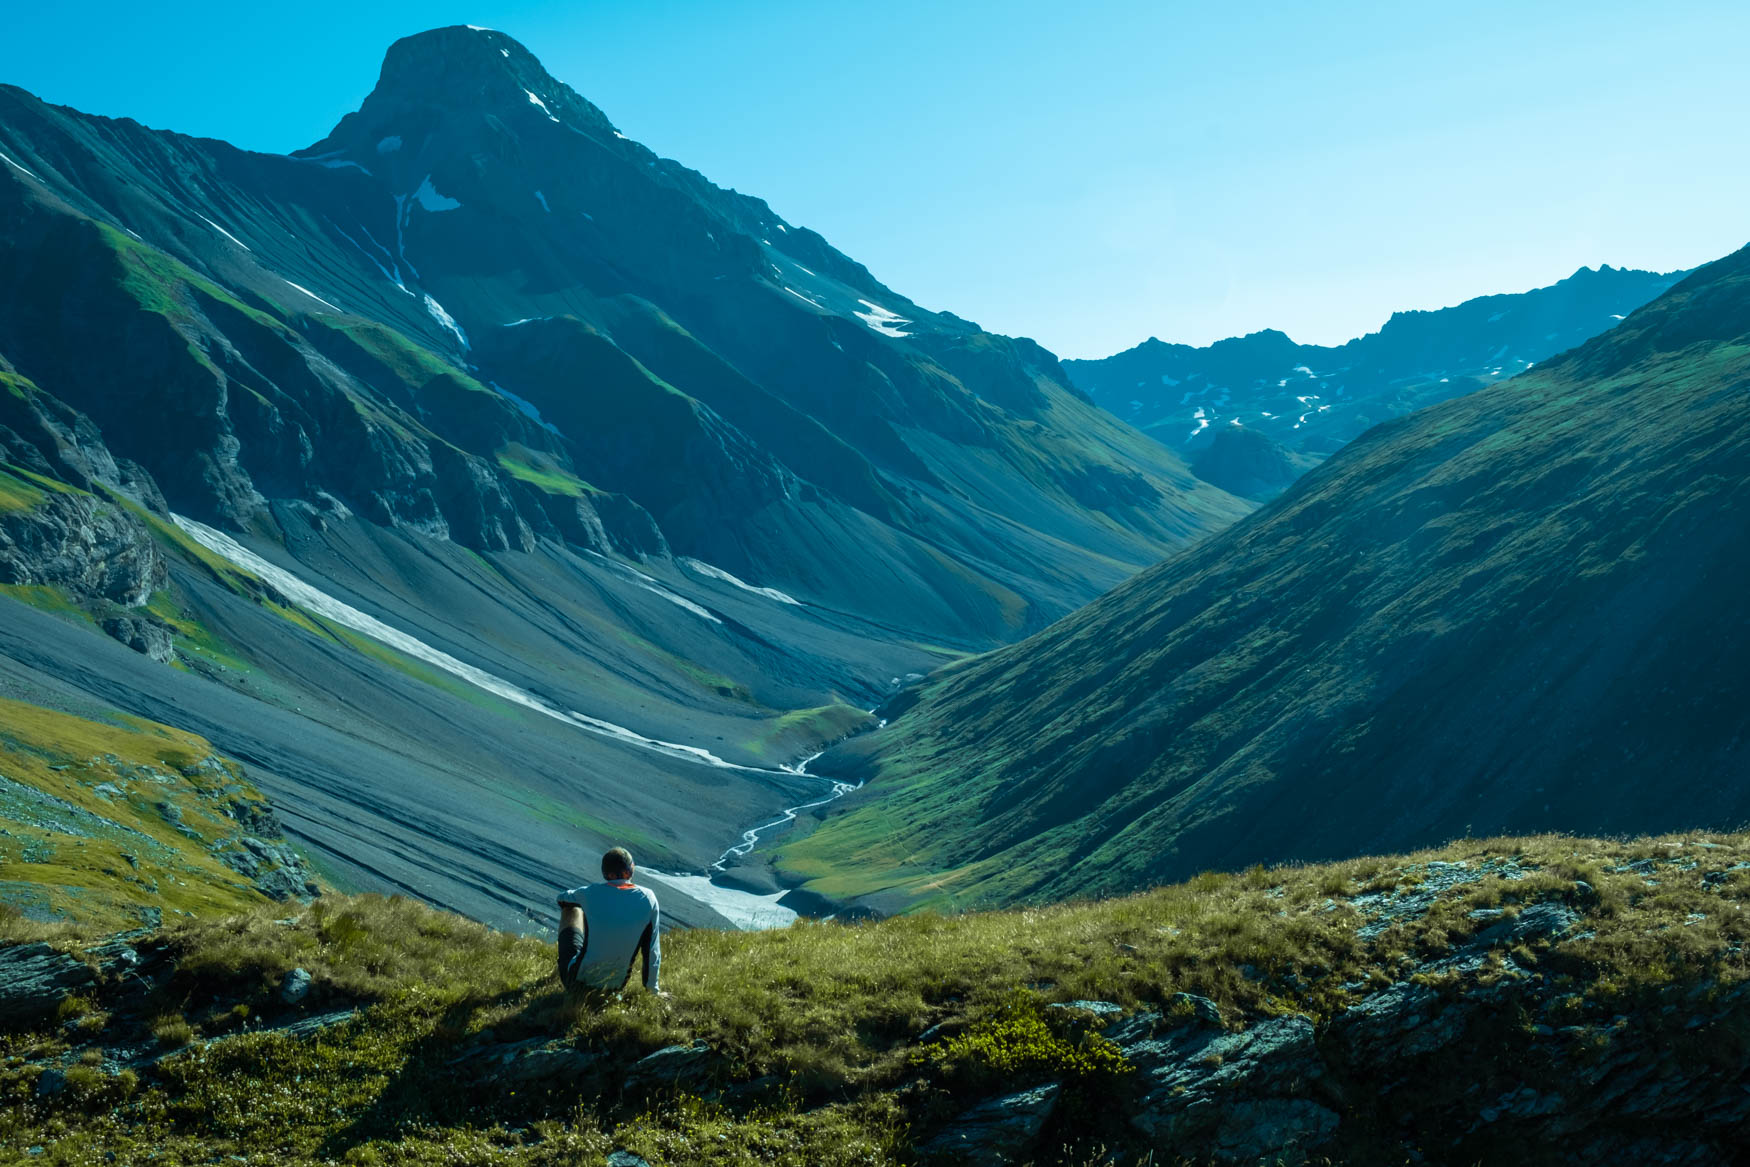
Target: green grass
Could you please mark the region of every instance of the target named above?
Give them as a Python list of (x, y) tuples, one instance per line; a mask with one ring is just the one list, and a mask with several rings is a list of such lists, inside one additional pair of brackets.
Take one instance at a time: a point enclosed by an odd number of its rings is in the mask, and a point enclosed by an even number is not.
[[(176, 320), (189, 320), (196, 305), (191, 295), (195, 293), (225, 305), (286, 339), (295, 336), (284, 323), (270, 315), (243, 303), (230, 293), (158, 249), (134, 240), (123, 232), (99, 221), (95, 225), (104, 244), (116, 257), (121, 269), (121, 287), (143, 308)], [(204, 355), (194, 350), (210, 368)]]
[[(0, 1135), (13, 1145), (52, 1141), (62, 1162), (157, 1152), (158, 1162), (194, 1163), (236, 1154), (287, 1163), (469, 1161), (558, 1164), (629, 1148), (657, 1163), (914, 1163), (908, 1140), (976, 1096), (1051, 1080), (1068, 1082), (1070, 1137), (1131, 1072), (1116, 1049), (1089, 1030), (1085, 1014), (1045, 1006), (1087, 998), (1171, 1012), (1180, 991), (1209, 997), (1231, 1028), (1294, 1012), (1321, 1021), (1460, 946), (1492, 923), (1470, 913), (1558, 901), (1583, 917), (1566, 939), (1520, 945), (1512, 957), (1561, 994), (1554, 1008), (1567, 1023), (1609, 1026), (1624, 1013), (1656, 1028), (1671, 993), (1727, 993), (1750, 976), (1741, 949), (1750, 934), (1750, 836), (1599, 841), (1563, 837), (1470, 841), (1410, 856), (1212, 875), (1116, 900), (946, 917), (926, 913), (857, 926), (810, 922), (773, 933), (678, 932), (664, 938), (666, 1000), (635, 992), (589, 1005), (567, 1000), (552, 979), (553, 948), (395, 898), (323, 899), (288, 922), (279, 906), (177, 924), (162, 934), (176, 962), (174, 979), (134, 1016), (108, 1013), (102, 1000), (83, 1001), (40, 1029), (0, 1039)], [(599, 1084), (474, 1086), (457, 1060), (477, 1044), (552, 1037), (625, 1063), (665, 1045), (705, 1041), (722, 1054), (730, 1080), (771, 1079), (753, 1102), (706, 1101), (687, 1093), (621, 1101)], [(57, 1027), (89, 1016), (104, 1041), (126, 1043), (137, 1034), (191, 1050), (130, 1085), (100, 1072), (73, 1099), (34, 1100), (34, 1063), (94, 1040)], [(1514, 865), (1449, 890), (1426, 911), (1364, 939), (1366, 893), (1417, 885), (1435, 861)], [(315, 1008), (358, 1007), (358, 1019), (305, 1039), (249, 1031), (250, 1019), (273, 1014), (275, 988), (294, 966), (313, 975)], [(1617, 868), (1646, 857), (1665, 864), (1657, 881)], [(1674, 1044), (1702, 1040), (1682, 1034), (1687, 1012), (1670, 1021)], [(1493, 1057), (1487, 1046), (1451, 1056)]]
[[(264, 902), (264, 897), (219, 858), (243, 832), (226, 809), (231, 802), (261, 802), (236, 765), (217, 757), (204, 739), (150, 721), (119, 714), (103, 723), (15, 701), (0, 702), (0, 817), (9, 824), (0, 837), (0, 867), (9, 879), (27, 882), (45, 897), (47, 908), (69, 924), (86, 929), (128, 927), (148, 908), (218, 916)], [(23, 935), (42, 926), (8, 914), (0, 934)]]
[(44, 500), (44, 492), (0, 466), (0, 513), (14, 513), (32, 510)]
[(862, 710), (843, 702), (819, 707), (790, 711), (762, 724), (757, 735), (743, 743), (745, 748), (758, 758), (787, 762), (802, 750), (817, 749), (842, 739), (874, 723), (874, 717)]
[[(550, 460), (514, 444), (496, 455), (497, 464), (516, 479), (526, 482), (550, 494), (579, 497), (602, 493), (570, 472), (551, 464)], [(542, 464), (536, 465), (536, 457), (541, 457)]]

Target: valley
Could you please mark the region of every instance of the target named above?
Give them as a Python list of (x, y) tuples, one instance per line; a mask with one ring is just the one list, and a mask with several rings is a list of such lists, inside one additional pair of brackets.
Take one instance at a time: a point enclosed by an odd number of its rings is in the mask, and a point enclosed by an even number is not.
[(940, 664), (1014, 640), (1251, 509), (1084, 399), (1045, 349), (912, 304), (813, 233), (631, 141), (513, 39), (489, 30), (450, 27), (393, 45), (373, 94), (324, 141), (290, 156), (262, 155), (45, 104), (21, 90), (0, 87), (0, 443), (7, 473), (0, 616), (9, 684), (50, 710), (95, 706), (178, 725), (242, 761), (282, 813), (289, 836), (345, 888), (406, 892), (502, 926), (544, 928), (547, 897), (613, 842), (628, 842), (650, 869), (675, 873), (675, 922), (710, 925), (741, 894), (757, 914), (781, 891), (757, 859), (718, 884), (690, 883), (750, 829), (840, 788), (797, 763), (870, 723), (869, 708)]

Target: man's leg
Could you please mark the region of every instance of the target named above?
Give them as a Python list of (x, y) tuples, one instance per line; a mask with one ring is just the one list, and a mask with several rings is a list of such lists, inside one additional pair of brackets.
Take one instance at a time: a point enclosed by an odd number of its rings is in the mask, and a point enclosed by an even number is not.
[(587, 945), (587, 926), (582, 908), (574, 904), (562, 904), (560, 911), (560, 925), (558, 937), (558, 956), (557, 967), (559, 979), (567, 990), (573, 989), (576, 966)]

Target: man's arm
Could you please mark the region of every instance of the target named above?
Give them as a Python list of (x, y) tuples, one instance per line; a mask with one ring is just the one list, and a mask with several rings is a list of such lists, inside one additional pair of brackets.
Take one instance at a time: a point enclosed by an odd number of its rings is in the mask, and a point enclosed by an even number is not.
[(562, 897), (560, 911), (560, 927), (557, 939), (558, 953), (558, 974), (562, 984), (569, 990), (575, 978), (576, 969), (588, 947), (588, 923), (582, 904), (566, 901)]
[(659, 975), (661, 959), (660, 940), (660, 907), (653, 902), (651, 917), (641, 941), (641, 946), (643, 953), (643, 982), (646, 988), (653, 992), (660, 992), (659, 983)]

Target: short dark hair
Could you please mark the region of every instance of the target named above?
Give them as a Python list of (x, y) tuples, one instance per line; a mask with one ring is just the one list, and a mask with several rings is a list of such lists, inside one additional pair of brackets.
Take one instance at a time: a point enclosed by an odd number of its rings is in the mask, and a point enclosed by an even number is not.
[(603, 877), (609, 879), (624, 878), (632, 873), (634, 866), (632, 855), (626, 848), (617, 846), (604, 853), (601, 863)]

